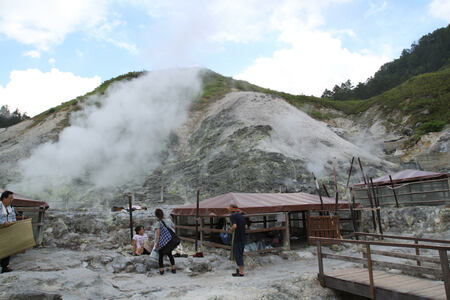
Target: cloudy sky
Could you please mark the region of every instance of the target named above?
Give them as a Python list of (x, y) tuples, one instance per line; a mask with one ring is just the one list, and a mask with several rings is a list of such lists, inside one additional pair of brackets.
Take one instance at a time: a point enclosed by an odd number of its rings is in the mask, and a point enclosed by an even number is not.
[(423, 35), (450, 23), (450, 0), (396, 0), (208, 0), (84, 0), (70, 1), (52, 0), (0, 0), (0, 105), (8, 104), (11, 109), (18, 108), (32, 116), (93, 89), (103, 81), (130, 71), (150, 70), (174, 67), (200, 66), (209, 68), (224, 75), (246, 80), (261, 86), (297, 94), (320, 96), (324, 89), (349, 79), (354, 82), (363, 81), (374, 73), (382, 64), (399, 56), (400, 52)]

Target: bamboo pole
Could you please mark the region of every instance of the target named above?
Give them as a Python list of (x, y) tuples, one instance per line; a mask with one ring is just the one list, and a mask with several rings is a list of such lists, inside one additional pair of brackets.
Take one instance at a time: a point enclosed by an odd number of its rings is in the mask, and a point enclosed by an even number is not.
[(375, 218), (375, 214), (373, 210), (374, 207), (370, 191), (369, 190), (369, 186), (366, 178), (364, 172), (362, 164), (360, 159), (358, 156), (358, 161), (362, 175), (365, 186), (366, 187), (369, 200), (372, 210), (371, 212), (372, 216), (372, 220), (374, 228), (375, 233), (377, 229), (377, 227)]
[(330, 196), (327, 189), (325, 184), (322, 184), (322, 186), (324, 190), (327, 197), (331, 197)]
[(376, 206), (376, 210), (378, 222), (378, 225), (380, 234), (384, 234), (383, 233), (381, 222), (381, 218), (380, 205), (376, 195), (374, 186), (372, 177), (371, 176), (370, 181), (371, 187), (374, 198), (374, 201)]
[(391, 175), (389, 175), (390, 182), (392, 187), (393, 194), (395, 199), (397, 209), (398, 207), (399, 209), (399, 205), (395, 189), (393, 181)]
[(334, 177), (335, 193), (335, 213), (337, 213), (338, 207), (338, 188), (337, 184), (336, 171), (334, 167), (333, 168)]
[(195, 229), (196, 233), (195, 238), (195, 250), (197, 253), (198, 249), (198, 241), (199, 229), (198, 231), (199, 223), (199, 199), (200, 191), (198, 188), (197, 192), (196, 205), (196, 222)]
[(130, 227), (130, 240), (134, 239), (133, 238), (133, 225), (132, 208), (132, 198), (131, 193), (130, 195), (128, 195), (129, 205), (129, 209), (130, 225), (129, 223)]
[[(316, 190), (318, 193), (321, 205), (321, 210), (324, 210), (324, 206), (322, 197), (320, 191), (320, 187), (317, 179), (315, 175), (313, 174), (315, 173), (312, 173), (315, 183)], [(321, 211), (320, 214), (321, 215), (322, 215)]]

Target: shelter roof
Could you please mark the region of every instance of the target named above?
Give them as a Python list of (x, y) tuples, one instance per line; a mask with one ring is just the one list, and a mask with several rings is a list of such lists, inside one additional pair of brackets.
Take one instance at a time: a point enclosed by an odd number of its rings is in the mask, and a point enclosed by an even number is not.
[[(402, 183), (423, 180), (436, 179), (441, 178), (445, 178), (450, 177), (450, 173), (440, 173), (436, 172), (424, 171), (410, 169), (406, 169), (393, 174), (391, 176), (394, 183)], [(373, 180), (374, 185), (381, 185), (390, 184), (390, 180), (389, 175), (387, 175), (374, 179)], [(354, 186), (363, 186), (365, 183), (361, 182)]]
[[(229, 215), (228, 207), (232, 204), (237, 205), (241, 211), (247, 214), (259, 214), (279, 212), (317, 210), (321, 210), (321, 206), (319, 196), (306, 193), (228, 193), (207, 199), (199, 202), (199, 216), (224, 216)], [(175, 216), (196, 216), (196, 203), (194, 203), (173, 209), (171, 214)], [(324, 209), (331, 210), (335, 208), (335, 199), (326, 197), (322, 197), (324, 204)], [(348, 203), (342, 200), (338, 202), (338, 208), (348, 208)]]
[[(14, 194), (14, 199), (12, 203), (12, 206), (21, 207), (43, 207), (48, 210), (49, 206), (46, 202), (38, 200), (33, 199), (23, 195), (17, 194), (12, 191)], [(6, 190), (0, 189), (0, 194), (4, 192)]]

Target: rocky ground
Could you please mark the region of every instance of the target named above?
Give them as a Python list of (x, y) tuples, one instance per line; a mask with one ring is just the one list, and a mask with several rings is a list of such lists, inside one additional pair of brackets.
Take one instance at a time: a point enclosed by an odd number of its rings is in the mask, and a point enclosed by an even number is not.
[[(134, 257), (127, 254), (131, 249), (129, 243), (128, 214), (116, 212), (56, 211), (48, 211), (46, 220), (43, 246), (29, 250), (25, 253), (14, 256), (10, 265), (15, 271), (0, 275), (0, 299), (154, 299), (159, 298), (180, 299), (349, 299), (347, 295), (343, 295), (321, 287), (317, 280), (317, 263), (316, 248), (304, 244), (293, 250), (279, 253), (247, 256), (245, 260), (247, 275), (241, 279), (230, 276), (236, 267), (228, 258), (228, 254), (223, 250), (208, 248), (203, 249), (205, 258), (193, 258), (194, 249), (191, 244), (183, 244), (176, 250), (190, 256), (176, 258), (177, 274), (169, 273), (170, 266), (166, 260), (166, 272), (162, 277), (158, 272), (157, 263), (146, 256)], [(444, 207), (395, 208), (382, 212), (384, 228), (387, 232), (444, 239), (450, 239), (449, 221), (450, 209)], [(151, 228), (155, 221), (151, 211), (138, 211), (134, 213), (134, 223), (144, 225), (148, 234), (152, 237)], [(355, 247), (348, 246), (340, 247), (332, 246), (324, 251), (351, 254), (359, 253)], [(333, 260), (326, 260), (326, 270), (345, 267), (352, 264)], [(164, 210), (168, 213), (172, 207), (166, 206)], [(370, 222), (364, 221), (365, 227), (370, 227)]]

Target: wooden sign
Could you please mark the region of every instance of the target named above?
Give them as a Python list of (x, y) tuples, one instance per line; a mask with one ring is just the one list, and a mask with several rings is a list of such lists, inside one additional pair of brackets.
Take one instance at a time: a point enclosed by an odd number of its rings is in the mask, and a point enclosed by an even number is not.
[(0, 259), (4, 258), (22, 251), (35, 246), (35, 242), (33, 234), (32, 225), (32, 220), (33, 219), (29, 218), (12, 223), (9, 227), (0, 227)]

